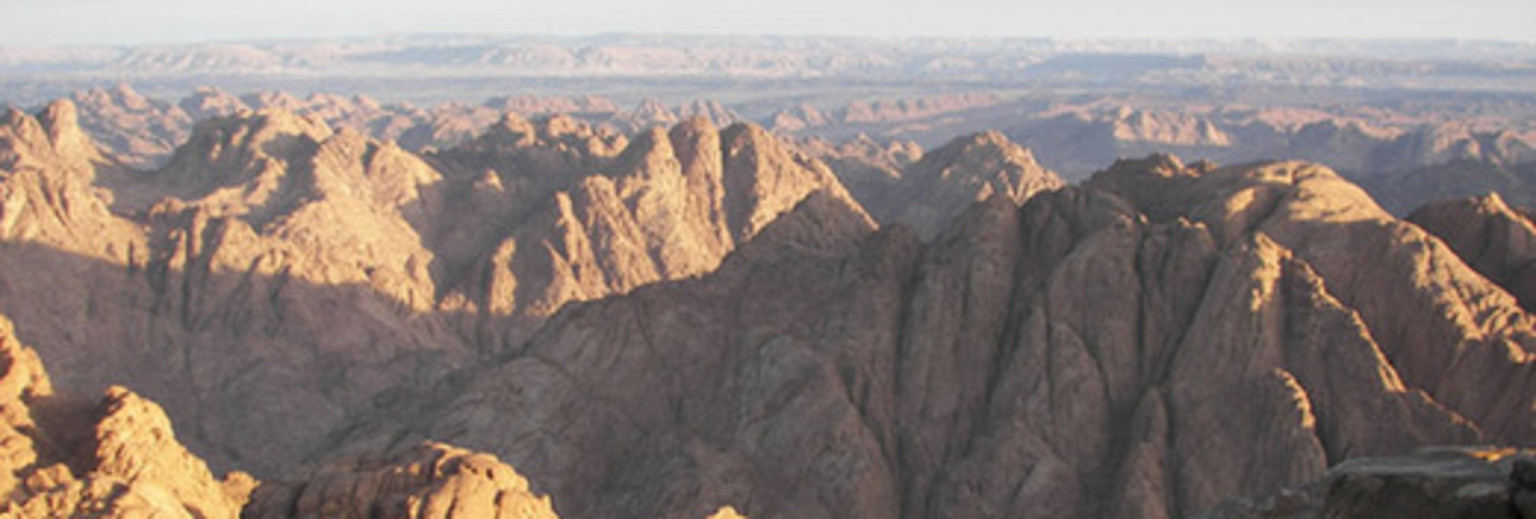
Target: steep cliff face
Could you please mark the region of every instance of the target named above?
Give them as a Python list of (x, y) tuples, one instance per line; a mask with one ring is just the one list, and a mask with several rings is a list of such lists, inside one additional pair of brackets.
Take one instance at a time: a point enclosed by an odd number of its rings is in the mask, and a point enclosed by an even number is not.
[(1404, 452), (1425, 444), (1531, 440), (1526, 348), (1532, 323), (1513, 298), (1469, 269), (1442, 242), (1378, 209), (1362, 192), (1323, 167), (1300, 163), (1187, 167), (1168, 156), (1119, 163), (1085, 186), (1037, 194), (1019, 207), (999, 196), (975, 206), (926, 245), (904, 226), (875, 230), (835, 197), (814, 196), (769, 226), (710, 275), (566, 308), (524, 347), (439, 385), (432, 395), (363, 421), (342, 444), (361, 451), (431, 437), (503, 454), (548, 486), (562, 514), (697, 516), (728, 503), (755, 517), (1185, 516), (1215, 506), (1226, 498), (1302, 484), (1344, 458)]
[(594, 299), (661, 280), (682, 278), (710, 272), (736, 244), (752, 239), (766, 224), (814, 192), (853, 202), (824, 164), (789, 150), (760, 128), (738, 124), (719, 132), (703, 119), (694, 119), (666, 131), (657, 127), (637, 135), (618, 156), (601, 165), (600, 173), (574, 177), (530, 207), (530, 213), (479, 266), (466, 288), (472, 301), (495, 314), (549, 316), (568, 302)]
[[(1519, 307), (1515, 299), (1462, 262), (1449, 247), (1416, 226), (1396, 220), (1373, 204), (1365, 193), (1322, 167), (1291, 163), (1229, 169), (1226, 175), (1209, 174), (1178, 179), (1180, 196), (1189, 197), (1185, 211), (1168, 214), (1206, 223), (1220, 241), (1247, 233), (1263, 233), (1312, 266), (1341, 304), (1354, 310), (1408, 387), (1422, 389), (1446, 407), (1478, 424), (1489, 439), (1514, 443), (1533, 436), (1532, 423), (1520, 417), (1529, 413), (1529, 352), (1532, 347), (1532, 318)], [(1114, 177), (1106, 174), (1101, 185), (1113, 191)], [(1133, 200), (1146, 190), (1126, 190), (1121, 192)]]

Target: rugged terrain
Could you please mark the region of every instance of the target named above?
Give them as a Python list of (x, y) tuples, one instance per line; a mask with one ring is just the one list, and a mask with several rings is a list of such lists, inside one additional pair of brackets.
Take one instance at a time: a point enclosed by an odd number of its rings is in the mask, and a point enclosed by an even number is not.
[(319, 470), (299, 486), (268, 484), (259, 487), (258, 500), (246, 507), (260, 483), (241, 471), (216, 480), (203, 461), (178, 444), (171, 423), (159, 406), (122, 387), (110, 387), (96, 403), (55, 391), (35, 352), (15, 339), (11, 323), (0, 316), (0, 421), (5, 455), (0, 470), (0, 491), (7, 497), (0, 510), (7, 517), (145, 517), (208, 518), (245, 516), (268, 517), (445, 517), (554, 518), (549, 499), (531, 494), (527, 480), (493, 456), (426, 442), (386, 460), (339, 460)]
[[(123, 382), (163, 402), (187, 430), (187, 440), (219, 466), (237, 464), (264, 474), (292, 467), (334, 429), (398, 387), (420, 386), (521, 343), (565, 303), (627, 292), (645, 284), (706, 274), (739, 244), (749, 241), (779, 215), (815, 193), (859, 207), (826, 166), (751, 124), (718, 129), (701, 117), (627, 136), (597, 131), (568, 117), (550, 117), (534, 123), (510, 114), (462, 146), (422, 155), (283, 110), (243, 113), (203, 121), (162, 169), (131, 170), (98, 150), (76, 122), (75, 104), (61, 100), (34, 117), (12, 110), (0, 130), (5, 202), (0, 208), (2, 307), (69, 385), (92, 390)], [(1015, 147), (992, 136), (980, 139), (975, 165), (946, 155), (923, 162), (923, 184), (891, 191), (897, 200), (910, 201), (918, 189), (945, 189), (948, 205), (899, 217), (930, 228), (987, 192), (1021, 198), (1058, 182)]]
[[(1363, 192), (1324, 167), (1294, 162), (1191, 169), (1166, 156), (1115, 165), (1086, 185), (1035, 195), (1020, 207), (1000, 196), (977, 206), (928, 244), (902, 226), (873, 229), (848, 205), (823, 197), (810, 198), (703, 279), (650, 287), (562, 311), (536, 338), (493, 365), (475, 367), (398, 410), (366, 421), (343, 442), (366, 451), (427, 436), (503, 454), (542, 479), (565, 512), (587, 516), (699, 513), (726, 501), (755, 516), (1186, 516), (1229, 498), (1302, 484), (1349, 457), (1404, 453), (1431, 443), (1530, 442), (1530, 318), (1507, 292), (1477, 274), (1436, 238), (1381, 211)], [(402, 416), (431, 417), (403, 428)]]
[[(936, 152), (959, 135), (1000, 129), (1008, 138), (1030, 148), (1040, 165), (1076, 182), (1120, 158), (1166, 152), (1223, 163), (1297, 158), (1326, 164), (1366, 189), (1386, 210), (1400, 216), (1430, 201), (1496, 192), (1519, 206), (1536, 203), (1536, 100), (1502, 94), (1469, 93), (1422, 99), (1407, 93), (1378, 99), (1352, 92), (1310, 94), (1299, 101), (1280, 96), (1277, 100), (1237, 87), (1228, 95), (1196, 96), (1165, 94), (1130, 95), (1114, 92), (1069, 96), (1047, 93), (1006, 96), (993, 93), (952, 93), (843, 101), (818, 107), (802, 102), (725, 103), (699, 100), (670, 104), (646, 98), (626, 109), (612, 99), (596, 95), (498, 96), (472, 104), (456, 102), (417, 107), (407, 103), (385, 103), (365, 96), (316, 93), (300, 98), (278, 90), (239, 95), (204, 86), (173, 101), (150, 98), (121, 83), (109, 88), (94, 87), (69, 94), (78, 108), (82, 129), (122, 163), (142, 169), (162, 168), (199, 121), (249, 111), (280, 110), (325, 121), (332, 128), (346, 128), (417, 154), (466, 146), (511, 111), (530, 121), (562, 114), (598, 133), (624, 135), (702, 117), (718, 128), (753, 120), (775, 134), (796, 137), (790, 146), (826, 162), (850, 189), (876, 189), (929, 148)], [(886, 201), (875, 198), (866, 203), (875, 207)]]
[[(383, 509), (430, 516), (456, 509), (587, 517), (746, 515), (754, 517), (1180, 517), (1311, 481), (1351, 457), (1402, 454), (1430, 444), (1536, 442), (1530, 354), (1536, 322), (1519, 304), (1530, 223), (1494, 199), (1434, 209), (1400, 221), (1349, 180), (1323, 165), (1294, 161), (1187, 165), (1167, 154), (1120, 162), (1071, 187), (1000, 132), (973, 133), (936, 148), (795, 142), (748, 123), (720, 127), (704, 116), (626, 134), (573, 117), (503, 115), (458, 144), (416, 151), (310, 114), (275, 108), (208, 116), (158, 168), (133, 167), (100, 147), (80, 124), (77, 103), (61, 99), (35, 114), (9, 111), (0, 126), (0, 307), (65, 387), (154, 410), (119, 384), (161, 403), (186, 444), (220, 472), (238, 468), (257, 474), (218, 481), (193, 469), (182, 484), (143, 471), (150, 505), (218, 516), (239, 507), (261, 517)], [(50, 393), (38, 367), (25, 367), (11, 426), (35, 444), (64, 442), (15, 459), (14, 481), (54, 474), (59, 482), (26, 486), (15, 507), (50, 488), (124, 475), (69, 456), (94, 424), (78, 403), (54, 425), (30, 417)], [(190, 461), (160, 416), (156, 444)], [(107, 498), (70, 489), (57, 511)], [(817, 158), (831, 148), (854, 165)], [(1437, 222), (1477, 221), (1480, 232)]]

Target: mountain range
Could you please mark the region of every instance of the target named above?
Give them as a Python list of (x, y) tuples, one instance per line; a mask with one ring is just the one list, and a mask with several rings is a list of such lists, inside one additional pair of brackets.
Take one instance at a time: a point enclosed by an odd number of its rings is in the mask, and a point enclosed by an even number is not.
[(700, 116), (718, 128), (749, 121), (787, 139), (787, 145), (823, 161), (850, 186), (873, 187), (895, 177), (926, 148), (939, 148), (957, 136), (1000, 129), (1007, 138), (1029, 148), (1036, 162), (1070, 181), (1080, 181), (1117, 159), (1165, 152), (1227, 164), (1280, 159), (1301, 159), (1324, 163), (1367, 189), (1383, 207), (1400, 216), (1430, 201), (1496, 192), (1517, 205), (1536, 205), (1536, 127), (1529, 123), (1536, 104), (1513, 99), (1467, 97), (1465, 101), (1422, 106), (1416, 104), (1317, 106), (1239, 100), (1213, 107), (1189, 101), (1096, 95), (1076, 99), (1014, 98), (988, 94), (950, 94), (894, 100), (856, 101), (828, 109), (802, 104), (779, 107), (756, 117), (717, 101), (692, 101), (671, 106), (649, 98), (628, 109), (602, 96), (501, 96), (476, 104), (450, 103), (427, 107), (381, 102), (359, 95), (314, 94), (302, 99), (280, 91), (239, 95), (204, 87), (174, 102), (145, 97), (125, 84), (76, 92), (69, 97), (76, 104), (82, 129), (122, 163), (145, 170), (162, 166), (189, 136), (197, 123), (210, 118), (275, 109), (318, 118), (331, 127), (345, 127), (412, 152), (452, 149), (474, 140), (509, 112), (530, 120), (563, 115), (606, 134), (627, 136), (654, 126), (670, 126)]
[[(1444, 444), (1529, 444), (1536, 440), (1530, 355), (1536, 345), (1526, 268), (1536, 237), (1530, 218), (1495, 195), (1428, 206), (1401, 220), (1335, 169), (1305, 160), (1189, 164), (1165, 153), (1114, 161), (1074, 185), (1000, 131), (971, 133), (926, 150), (912, 142), (805, 140), (704, 110), (631, 130), (578, 116), (499, 114), (442, 143), (407, 146), (392, 115), (351, 116), (314, 107), (371, 105), (366, 99), (321, 98), (298, 110), (205, 91), (199, 103), (160, 104), (118, 89), (98, 107), (67, 99), (0, 118), (0, 309), (15, 325), (0, 328), (5, 510), (22, 515), (161, 512), (173, 516), (310, 516), (703, 517), (1172, 517), (1227, 509), (1235, 500), (1303, 486), (1349, 460)], [(133, 105), (170, 151), (134, 156), (89, 114)], [(1196, 122), (1194, 134), (1115, 111), (1143, 134), (1214, 145), (1237, 134)]]

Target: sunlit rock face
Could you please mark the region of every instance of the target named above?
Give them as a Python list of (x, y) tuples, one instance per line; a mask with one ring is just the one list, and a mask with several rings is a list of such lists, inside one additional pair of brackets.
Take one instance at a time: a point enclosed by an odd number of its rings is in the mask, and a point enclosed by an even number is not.
[(442, 444), (426, 442), (387, 458), (358, 458), (331, 460), (297, 483), (271, 483), (259, 489), (243, 512), (242, 517), (273, 518), (302, 517), (381, 517), (435, 519), (479, 517), (502, 519), (556, 519), (548, 497), (532, 494), (529, 481), (494, 456), (472, 452)]
[(217, 480), (203, 462), (178, 443), (168, 419), (159, 406), (122, 387), (109, 388), (96, 403), (56, 393), (35, 352), (17, 340), (11, 322), (0, 316), (0, 421), (0, 441), (6, 453), (0, 465), (0, 492), (7, 498), (0, 506), (0, 514), (18, 517), (68, 517), (73, 516), (236, 517), (257, 482), (247, 474), (236, 472)]

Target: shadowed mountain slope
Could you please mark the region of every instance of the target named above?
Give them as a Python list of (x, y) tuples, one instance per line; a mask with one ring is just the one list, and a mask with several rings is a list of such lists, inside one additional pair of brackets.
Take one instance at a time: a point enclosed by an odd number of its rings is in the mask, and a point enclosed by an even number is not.
[(1382, 211), (1363, 192), (1324, 167), (1296, 162), (1189, 168), (1169, 156), (1122, 162), (1082, 186), (1035, 195), (1019, 207), (998, 197), (977, 205), (927, 244), (902, 226), (873, 230), (848, 205), (820, 196), (806, 200), (702, 279), (644, 287), (629, 294), (567, 307), (528, 343), (361, 423), (336, 445), (365, 452), (430, 437), (502, 454), (546, 484), (563, 514), (597, 517), (702, 515), (726, 502), (755, 517), (1170, 517), (1191, 515), (1237, 495), (1263, 493), (1310, 481), (1331, 465), (1358, 456), (1400, 454), (1426, 444), (1533, 441), (1529, 363), (1533, 321), (1508, 293), (1470, 269), (1440, 240)]
[(847, 201), (848, 195), (823, 164), (787, 149), (760, 128), (740, 124), (720, 131), (701, 119), (624, 138), (557, 117), (534, 123), (509, 117), (471, 145), (424, 156), (280, 110), (207, 119), (160, 170), (132, 171), (101, 155), (75, 124), (72, 103), (60, 100), (36, 117), (12, 111), (0, 128), (0, 304), (70, 386), (94, 390), (127, 383), (163, 403), (186, 429), (188, 442), (220, 467), (238, 465), (265, 475), (293, 469), (334, 428), (392, 386), (426, 384), (445, 373), (520, 342), (564, 304), (629, 291), (644, 284), (702, 274), (800, 200), (816, 192)]

